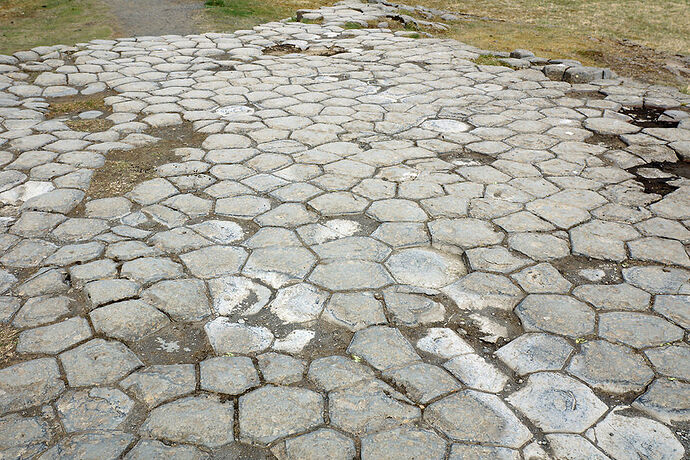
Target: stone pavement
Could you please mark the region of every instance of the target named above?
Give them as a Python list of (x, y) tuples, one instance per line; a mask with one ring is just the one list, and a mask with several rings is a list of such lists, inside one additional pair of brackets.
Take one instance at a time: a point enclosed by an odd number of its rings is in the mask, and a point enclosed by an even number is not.
[[(45, 47), (0, 58), (0, 198), (3, 202), (0, 239), (0, 321), (19, 331), (16, 355), (0, 369), (0, 454), (1, 458), (82, 459), (222, 458), (339, 459), (683, 459), (690, 439), (690, 256), (690, 181), (657, 166), (690, 154), (690, 97), (670, 89), (615, 78), (577, 85), (548, 79), (538, 68), (518, 70), (473, 64), (482, 51), (451, 40), (409, 38), (386, 29), (344, 30), (342, 21), (376, 17), (379, 6), (349, 3), (321, 9), (323, 24), (281, 21), (234, 33), (92, 41), (75, 47)], [(114, 153), (172, 141), (187, 128), (201, 141), (174, 149), (177, 159), (124, 195), (92, 199), (91, 179)], [(112, 122), (106, 130), (92, 133), (70, 130), (66, 117), (46, 118), (47, 105), (55, 97), (82, 97), (106, 93), (107, 110), (87, 110), (74, 117)], [(657, 125), (621, 112), (624, 106), (658, 112)], [(294, 44), (297, 53), (264, 53), (264, 48)]]

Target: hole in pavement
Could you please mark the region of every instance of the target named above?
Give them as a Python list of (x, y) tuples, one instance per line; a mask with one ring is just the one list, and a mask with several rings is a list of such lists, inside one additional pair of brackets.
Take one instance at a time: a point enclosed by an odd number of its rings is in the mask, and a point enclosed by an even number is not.
[(632, 118), (631, 124), (645, 128), (674, 128), (678, 126), (679, 122), (677, 121), (670, 121), (660, 120), (660, 118), (663, 114), (665, 110), (661, 109), (638, 107), (623, 107), (619, 112)]

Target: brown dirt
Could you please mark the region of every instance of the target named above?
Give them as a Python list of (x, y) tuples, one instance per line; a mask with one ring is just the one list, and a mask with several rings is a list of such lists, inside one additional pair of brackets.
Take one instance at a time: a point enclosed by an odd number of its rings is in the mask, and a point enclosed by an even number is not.
[(269, 47), (263, 49), (263, 54), (270, 55), (277, 55), (277, 56), (297, 53), (315, 56), (331, 56), (342, 53), (346, 51), (343, 47), (335, 46), (328, 48), (308, 48), (305, 50), (291, 44), (279, 44)]
[(105, 104), (104, 99), (108, 94), (100, 94), (97, 96), (76, 96), (65, 98), (60, 98), (55, 100), (49, 105), (49, 110), (46, 114), (46, 118), (49, 119), (65, 116), (75, 116), (84, 111), (97, 110), (104, 112), (108, 112), (110, 111), (109, 107)]
[(80, 119), (66, 120), (65, 124), (73, 130), (75, 131), (88, 132), (100, 132), (105, 131), (113, 125), (112, 121), (101, 118), (95, 119)]
[(13, 361), (17, 357), (16, 348), (19, 331), (11, 326), (4, 324), (0, 324), (0, 366), (4, 367), (7, 364)]

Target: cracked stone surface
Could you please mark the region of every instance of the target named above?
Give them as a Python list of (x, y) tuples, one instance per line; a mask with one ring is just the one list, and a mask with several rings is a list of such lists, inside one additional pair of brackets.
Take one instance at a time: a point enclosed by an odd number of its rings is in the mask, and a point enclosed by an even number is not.
[[(684, 459), (689, 455), (690, 389), (690, 179), (657, 169), (659, 159), (673, 163), (690, 135), (689, 96), (672, 89), (619, 78), (603, 70), (533, 65), (519, 70), (473, 63), (484, 51), (455, 41), (378, 28), (349, 29), (345, 23), (378, 24), (399, 7), (348, 0), (330, 6), (296, 13), (306, 21), (279, 21), (232, 33), (151, 36), (42, 47), (0, 58), (0, 323), (17, 334), (12, 356), (0, 366), (0, 458), (309, 458)], [(135, 164), (144, 149), (166, 149), (147, 179), (104, 196), (94, 180), (110, 170), (113, 153), (130, 151)], [(101, 110), (49, 115), (55, 97), (104, 99)], [(655, 107), (662, 99), (665, 127), (648, 127), (622, 108)], [(93, 117), (105, 123), (101, 131), (75, 131), (71, 121)], [(290, 43), (305, 51), (275, 56), (263, 49)], [(661, 193), (650, 193), (659, 176), (665, 184)], [(527, 64), (530, 53), (515, 52)]]

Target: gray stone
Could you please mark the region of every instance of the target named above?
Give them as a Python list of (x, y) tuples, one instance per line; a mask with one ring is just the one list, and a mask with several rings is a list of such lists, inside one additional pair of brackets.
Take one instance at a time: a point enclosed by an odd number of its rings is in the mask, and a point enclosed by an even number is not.
[(155, 407), (166, 401), (194, 392), (196, 388), (196, 378), (194, 364), (175, 364), (173, 365), (156, 365), (144, 368), (131, 374), (120, 382), (120, 386), (132, 394), (150, 408)]
[(95, 330), (109, 337), (131, 342), (138, 340), (161, 329), (171, 322), (165, 314), (140, 300), (125, 301), (113, 303), (96, 309), (90, 312), (89, 316)]
[(200, 364), (200, 386), (202, 390), (226, 394), (237, 395), (243, 393), (248, 389), (259, 385), (259, 376), (250, 358), (244, 357), (217, 357), (204, 360)]
[[(179, 192), (168, 180), (162, 178), (158, 178), (143, 182), (135, 187), (127, 196), (141, 205), (150, 205), (161, 201)], [(124, 204), (121, 205), (124, 210)]]
[(211, 246), (181, 255), (180, 258), (194, 276), (201, 278), (215, 278), (226, 275), (230, 275), (239, 273), (240, 269), (247, 257), (247, 252), (243, 249), (238, 247), (218, 246)]
[(257, 356), (257, 360), (262, 377), (266, 382), (281, 385), (296, 383), (301, 381), (304, 377), (306, 366), (305, 362), (287, 355), (270, 352)]
[(145, 257), (125, 262), (121, 268), (121, 276), (131, 279), (143, 284), (153, 283), (160, 280), (178, 278), (182, 276), (182, 269), (180, 265), (166, 258)]
[(139, 430), (139, 435), (161, 439), (173, 442), (190, 443), (212, 448), (228, 444), (234, 440), (233, 431), (234, 405), (232, 401), (221, 402), (219, 398), (211, 395), (200, 395), (187, 397), (160, 406), (152, 410)]
[(429, 222), (428, 226), (432, 236), (432, 242), (436, 245), (453, 245), (465, 249), (481, 246), (485, 246), (502, 243), (504, 237), (503, 233), (496, 231), (490, 223), (477, 219), (463, 218), (461, 219), (440, 219)]
[(652, 383), (644, 394), (640, 396), (633, 402), (633, 406), (666, 424), (671, 424), (679, 422), (686, 422), (690, 421), (690, 384), (674, 380), (658, 379)]
[(690, 329), (690, 312), (688, 308), (690, 304), (690, 295), (657, 295), (654, 301), (653, 310), (686, 329)]
[(391, 454), (395, 451), (396, 458), (401, 460), (426, 459), (433, 459), (440, 460), (445, 457), (446, 443), (442, 438), (432, 431), (428, 430), (410, 427), (401, 427), (392, 430), (368, 435), (362, 438), (362, 459), (371, 460), (379, 459), (381, 460), (390, 458)]
[(624, 343), (634, 348), (642, 348), (660, 345), (682, 339), (684, 334), (682, 329), (656, 316), (634, 312), (611, 312), (600, 315), (599, 324), (599, 335), (607, 340)]
[(456, 281), (467, 273), (466, 267), (459, 258), (440, 252), (428, 249), (414, 248), (412, 249), (404, 249), (392, 255), (386, 262), (386, 266), (398, 283), (429, 288), (440, 288)]
[(131, 434), (117, 431), (112, 432), (100, 432), (78, 434), (62, 439), (59, 443), (42, 454), (40, 458), (44, 460), (61, 460), (74, 459), (78, 458), (84, 460), (117, 460), (122, 454), (136, 438)]
[(93, 306), (98, 306), (115, 301), (123, 300), (134, 297), (138, 294), (139, 289), (139, 285), (133, 281), (120, 279), (114, 280), (100, 280), (87, 283), (84, 289), (89, 300)]
[[(520, 456), (519, 451), (503, 447), (489, 447), (477, 445), (461, 444), (452, 444), (450, 453), (449, 460), (480, 460), (489, 458), (497, 460), (520, 460)], [(531, 457), (526, 457), (530, 460), (542, 460)]]
[(526, 268), (510, 276), (527, 292), (530, 293), (567, 293), (573, 285), (567, 280), (549, 263), (542, 263), (540, 264)]
[(685, 380), (690, 380), (690, 346), (679, 344), (650, 349), (643, 351), (656, 370), (660, 373), (669, 377), (678, 378)]
[(91, 337), (92, 333), (88, 323), (84, 318), (78, 317), (74, 317), (61, 322), (24, 331), (19, 334), (18, 342), (16, 347), (17, 353), (24, 353), (56, 354), (74, 345)]
[(514, 255), (507, 249), (500, 247), (480, 248), (467, 249), (466, 253), (473, 270), (490, 271), (502, 273), (508, 273), (519, 269), (527, 265), (531, 262), (531, 260)]
[(647, 293), (626, 283), (614, 285), (584, 285), (578, 286), (573, 289), (573, 295), (581, 300), (592, 304), (595, 308), (603, 310), (644, 310), (648, 309), (651, 296)]
[(287, 458), (304, 459), (317, 459), (350, 460), (354, 459), (356, 455), (356, 450), (353, 440), (334, 430), (322, 428), (313, 432), (292, 438), (286, 440), (284, 447)]
[(316, 266), (309, 278), (313, 283), (326, 289), (337, 291), (368, 289), (376, 289), (392, 283), (393, 280), (383, 266), (375, 262), (356, 260), (337, 260), (323, 263)]
[(114, 383), (122, 378), (138, 367), (142, 365), (141, 361), (122, 343), (113, 341), (107, 341), (97, 338), (61, 354), (60, 359), (70, 386), (74, 387)]
[(319, 317), (324, 307), (329, 294), (307, 283), (301, 283), (292, 286), (281, 288), (277, 293), (274, 299), (270, 304), (270, 309), (279, 319), (285, 323), (302, 323), (312, 321)]
[(254, 442), (262, 444), (268, 444), (280, 438), (307, 431), (323, 423), (323, 411), (324, 401), (322, 396), (310, 390), (290, 387), (280, 387), (269, 385), (253, 391), (241, 397), (239, 401), (239, 425), (241, 439), (247, 442)]
[(232, 322), (228, 318), (220, 317), (207, 323), (204, 327), (210, 343), (217, 354), (237, 353), (242, 354), (248, 354), (259, 353), (267, 349), (273, 341), (274, 337), (272, 333), (265, 327), (253, 326)]
[[(68, 314), (70, 311), (71, 298), (63, 296), (56, 297), (42, 296), (28, 299), (16, 315), (12, 322), (13, 326), (21, 328), (24, 327), (33, 327), (52, 322)], [(16, 309), (19, 306), (17, 301)]]
[(56, 408), (65, 431), (69, 433), (73, 432), (97, 430), (105, 430), (109, 431), (116, 430), (121, 426), (134, 407), (134, 402), (122, 392), (113, 388), (98, 387), (85, 390), (73, 391), (63, 394), (56, 403)]
[(519, 375), (523, 375), (535, 372), (561, 369), (573, 351), (573, 347), (564, 338), (542, 333), (528, 333), (519, 337), (497, 350), (496, 356), (515, 372)]
[(385, 371), (384, 377), (391, 380), (397, 387), (403, 389), (408, 396), (414, 401), (419, 403), (424, 404), (441, 396), (460, 389), (461, 387), (449, 374), (439, 367), (426, 363), (416, 363), (403, 367)]
[(604, 454), (595, 447), (588, 441), (579, 435), (571, 434), (548, 434), (546, 438), (552, 451), (557, 458), (585, 458), (593, 460), (609, 460), (609, 457)]
[(568, 296), (544, 294), (530, 294), (514, 309), (526, 331), (541, 331), (564, 335), (575, 338), (585, 336), (594, 332), (595, 320), (595, 315), (593, 310), (585, 304)]
[(308, 273), (316, 262), (316, 258), (306, 249), (302, 247), (268, 247), (253, 250), (243, 269), (242, 273), (247, 276), (251, 277), (255, 277), (274, 287), (279, 287), (292, 280), (302, 280)]
[(322, 319), (339, 326), (354, 332), (372, 325), (379, 324), (385, 324), (387, 321), (383, 309), (382, 303), (374, 297), (373, 293), (363, 292), (355, 292), (351, 293), (335, 293), (331, 297), (323, 312)]
[(398, 329), (382, 326), (373, 326), (356, 332), (347, 350), (351, 354), (363, 358), (371, 365), (377, 369), (384, 370), (412, 363), (421, 360), (410, 344), (403, 336)]
[(180, 280), (173, 280), (161, 281), (147, 289), (142, 294), (142, 299), (166, 313), (174, 320), (187, 321), (198, 321), (206, 318), (211, 315), (211, 310), (206, 292), (206, 287), (202, 281), (194, 279), (184, 279)]
[(171, 458), (177, 460), (205, 460), (211, 458), (208, 454), (194, 447), (182, 445), (176, 446), (168, 446), (159, 441), (151, 440), (140, 440), (131, 451), (130, 450), (124, 458), (127, 460), (147, 460), (155, 458)]
[(659, 266), (637, 266), (622, 269), (622, 274), (625, 281), (652, 294), (678, 294), (681, 287), (685, 283), (690, 279), (690, 271), (676, 268)]
[(32, 210), (48, 212), (56, 212), (66, 214), (74, 209), (84, 197), (84, 192), (80, 190), (70, 189), (57, 189), (31, 198), (24, 203), (23, 208)]
[(47, 445), (51, 438), (50, 426), (45, 420), (40, 417), (24, 417), (18, 414), (11, 414), (0, 419), (0, 451), (3, 455), (9, 458), (13, 457), (21, 459), (31, 457), (46, 449)]
[(455, 357), (444, 364), (444, 367), (463, 383), (468, 387), (482, 391), (493, 393), (497, 393), (503, 390), (508, 381), (508, 377), (495, 366), (487, 362), (480, 356), (476, 354), (464, 354)]
[(446, 311), (444, 306), (440, 303), (420, 294), (410, 293), (406, 288), (389, 288), (384, 291), (384, 298), (388, 312), (390, 313), (393, 319), (394, 323), (405, 326), (413, 327), (436, 322), (440, 322), (444, 320)]
[(328, 392), (338, 388), (345, 387), (364, 380), (369, 380), (375, 377), (374, 372), (369, 368), (352, 359), (341, 356), (330, 356), (316, 359), (311, 363), (308, 373), (308, 379), (314, 383), (318, 388)]
[(18, 363), (0, 370), (0, 388), (2, 392), (0, 396), (0, 412), (4, 413), (24, 409), (46, 403), (55, 398), (64, 390), (65, 385), (61, 378), (59, 368), (54, 358), (40, 358), (34, 360)]

